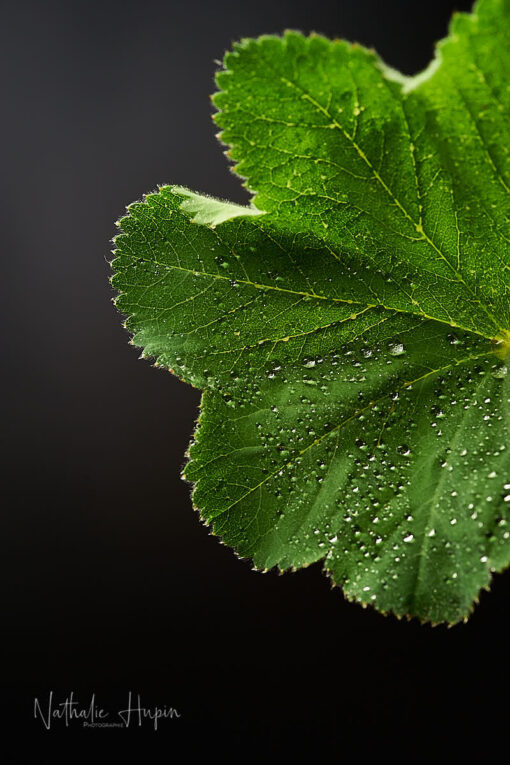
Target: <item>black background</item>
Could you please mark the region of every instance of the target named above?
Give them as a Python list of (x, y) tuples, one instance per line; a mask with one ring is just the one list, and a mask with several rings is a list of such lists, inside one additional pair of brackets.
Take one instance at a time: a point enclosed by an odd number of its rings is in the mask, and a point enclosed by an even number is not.
[[(235, 39), (292, 28), (345, 37), (377, 48), (388, 63), (410, 74), (425, 67), (453, 9), (468, 10), (470, 2), (438, 0), (424, 4), (403, 0), (260, 0), (253, 2), (71, 1), (65, 2), (1, 2), (0, 35), (1, 129), (3, 199), (1, 204), (2, 414), (2, 540), (1, 762), (16, 763), (77, 762), (93, 753), (95, 761), (177, 761), (178, 744), (246, 755), (260, 744), (267, 755), (280, 745), (332, 749), (336, 762), (345, 759), (347, 740), (357, 739), (360, 755), (370, 742), (399, 749), (407, 736), (415, 742), (409, 757), (431, 742), (455, 744), (495, 735), (507, 712), (509, 574), (498, 576), (467, 625), (433, 629), (383, 616), (345, 601), (315, 566), (293, 575), (258, 574), (209, 534), (190, 505), (189, 488), (179, 476), (197, 412), (199, 392), (139, 359), (111, 302), (108, 260), (115, 222), (127, 204), (166, 181), (241, 202), (247, 199), (215, 140), (209, 99), (216, 62)], [(52, 688), (60, 701), (71, 691), (84, 703), (94, 691), (102, 707), (122, 709), (129, 690), (140, 692), (146, 705), (174, 706), (182, 718), (161, 723), (157, 734), (148, 730), (85, 730), (55, 722), (48, 733), (33, 717), (33, 696), (45, 699)]]

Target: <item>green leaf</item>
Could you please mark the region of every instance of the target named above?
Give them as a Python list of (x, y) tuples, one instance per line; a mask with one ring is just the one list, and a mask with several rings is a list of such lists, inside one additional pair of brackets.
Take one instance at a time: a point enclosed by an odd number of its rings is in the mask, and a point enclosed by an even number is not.
[(429, 69), (414, 78), (403, 77), (361, 46), (295, 33), (242, 41), (226, 57), (214, 101), (222, 139), (253, 197), (249, 208), (208, 198), (179, 187), (164, 187), (129, 207), (116, 240), (113, 282), (134, 343), (182, 379), (204, 390), (199, 421), (184, 477), (195, 484), (193, 502), (214, 532), (260, 569), (294, 569), (319, 561), (346, 596), (379, 609), (435, 622), (456, 622), (468, 616), (481, 587), (510, 562), (510, 381), (505, 362), (510, 344), (510, 0), (480, 0), (471, 15), (457, 14)]

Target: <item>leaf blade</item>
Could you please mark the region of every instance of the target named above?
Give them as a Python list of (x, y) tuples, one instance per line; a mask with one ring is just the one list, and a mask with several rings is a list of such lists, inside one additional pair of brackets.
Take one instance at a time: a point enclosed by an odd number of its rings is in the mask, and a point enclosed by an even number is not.
[(294, 569), (320, 560), (346, 596), (384, 611), (452, 624), (467, 617), (479, 590), (510, 561), (510, 463), (507, 448), (510, 432), (510, 381), (505, 363), (510, 347), (510, 169), (507, 74), (510, 69), (510, 0), (480, 0), (473, 14), (455, 16), (449, 38), (439, 45), (436, 63), (416, 78), (401, 77), (363, 47), (292, 33), (242, 42), (227, 56), (215, 100), (223, 141), (234, 145), (230, 154), (257, 194), (248, 208), (204, 197), (181, 187), (163, 187), (130, 208), (116, 240), (113, 284), (119, 293), (116, 303), (144, 354), (204, 391), (201, 417), (184, 476), (195, 484), (194, 502), (215, 533), (260, 568)]

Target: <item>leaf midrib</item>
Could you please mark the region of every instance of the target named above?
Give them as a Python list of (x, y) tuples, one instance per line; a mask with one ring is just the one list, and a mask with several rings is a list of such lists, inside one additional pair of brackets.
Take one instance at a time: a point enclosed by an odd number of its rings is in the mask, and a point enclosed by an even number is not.
[[(428, 546), (430, 538), (428, 534), (431, 528), (432, 520), (437, 510), (437, 499), (439, 494), (439, 490), (447, 476), (443, 469), (438, 475), (439, 475), (432, 497), (428, 502), (427, 518), (423, 530), (422, 542), (417, 553), (418, 562), (411, 600), (411, 605), (415, 606), (419, 590), (423, 582), (423, 572), (426, 550)], [(466, 413), (465, 409), (454, 435), (449, 443), (449, 447), (453, 452), (453, 445), (456, 444), (462, 432), (462, 426)], [(484, 375), (478, 385), (476, 385), (471, 394), (471, 402), (477, 394), (479, 390), (486, 381), (488, 375)]]
[[(197, 277), (209, 278), (247, 286), (262, 291), (273, 291), (279, 293), (299, 296), (311, 300), (320, 300), (328, 302), (360, 306), (365, 309), (378, 308), (408, 316), (417, 316), (425, 320), (431, 320), (442, 324), (452, 329), (458, 329), (481, 337), (488, 341), (493, 341), (494, 337), (474, 329), (433, 316), (429, 315), (422, 311), (412, 311), (390, 306), (382, 302), (366, 303), (345, 298), (330, 297), (313, 292), (299, 291), (281, 287), (271, 284), (265, 284), (221, 274), (202, 271), (164, 262), (151, 258), (136, 256), (137, 262), (144, 262), (164, 269), (177, 271), (190, 274)], [(502, 336), (505, 337), (505, 330), (500, 330)]]

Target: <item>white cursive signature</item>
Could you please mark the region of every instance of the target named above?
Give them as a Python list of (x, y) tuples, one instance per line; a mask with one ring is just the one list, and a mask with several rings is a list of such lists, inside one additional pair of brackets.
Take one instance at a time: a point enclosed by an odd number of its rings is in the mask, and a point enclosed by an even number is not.
[(84, 706), (74, 699), (74, 691), (70, 693), (62, 702), (55, 702), (53, 691), (49, 691), (47, 704), (42, 705), (37, 697), (34, 700), (34, 718), (40, 718), (46, 730), (50, 730), (53, 721), (62, 720), (67, 728), (73, 720), (81, 721), (83, 727), (122, 727), (129, 728), (131, 724), (141, 726), (144, 721), (148, 721), (156, 732), (159, 721), (163, 719), (175, 719), (181, 716), (174, 707), (162, 706), (146, 707), (142, 705), (140, 693), (136, 694), (136, 702), (133, 693), (129, 690), (127, 707), (116, 712), (117, 718), (123, 723), (115, 723), (104, 724), (111, 714), (97, 704), (95, 693), (93, 693), (88, 704)]

